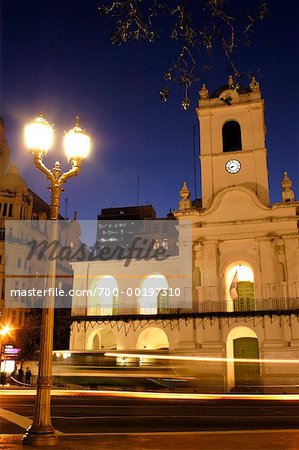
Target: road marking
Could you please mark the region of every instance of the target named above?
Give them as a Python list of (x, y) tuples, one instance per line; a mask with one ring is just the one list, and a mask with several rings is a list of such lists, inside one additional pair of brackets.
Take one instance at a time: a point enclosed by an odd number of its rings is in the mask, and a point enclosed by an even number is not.
[(24, 416), (20, 415), (8, 410), (1, 408), (0, 409), (0, 417), (1, 417), (21, 427), (22, 428), (26, 429), (31, 425), (32, 421), (32, 420)]
[[(26, 429), (32, 424), (32, 420), (30, 418), (20, 415), (8, 410), (4, 409), (0, 407), (0, 417), (4, 418), (4, 419), (17, 425), (22, 428)], [(56, 430), (57, 434), (65, 434), (61, 432), (57, 430)]]

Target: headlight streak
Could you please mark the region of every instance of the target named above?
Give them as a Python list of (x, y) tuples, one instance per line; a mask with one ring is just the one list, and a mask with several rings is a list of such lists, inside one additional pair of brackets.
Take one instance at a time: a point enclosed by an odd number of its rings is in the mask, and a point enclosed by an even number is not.
[(145, 354), (127, 353), (118, 353), (106, 352), (103, 356), (115, 357), (115, 358), (119, 357), (132, 358), (141, 359), (139, 358), (156, 359), (174, 360), (183, 361), (188, 361), (211, 362), (232, 362), (245, 363), (276, 364), (274, 363), (283, 364), (299, 364), (299, 360), (279, 359), (265, 359), (233, 358), (205, 357), (195, 356), (166, 355)]
[[(80, 389), (72, 390), (63, 390), (51, 389), (51, 396), (95, 396), (127, 398), (166, 399), (172, 400), (170, 399), (201, 400), (257, 400), (264, 401), (262, 400), (279, 401), (299, 401), (299, 394), (219, 394), (205, 394), (183, 393), (148, 392), (142, 391), (137, 392), (135, 391), (85, 390)], [(34, 396), (37, 392), (32, 389), (20, 390), (16, 390), (0, 389), (1, 396)]]

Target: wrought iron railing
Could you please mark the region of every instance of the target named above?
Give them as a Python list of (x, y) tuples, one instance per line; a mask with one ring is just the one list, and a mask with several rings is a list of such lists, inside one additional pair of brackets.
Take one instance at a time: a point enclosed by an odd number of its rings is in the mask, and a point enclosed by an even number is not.
[(287, 298), (278, 298), (256, 299), (252, 300), (220, 301), (209, 301), (199, 302), (195, 304), (193, 308), (194, 312), (229, 312), (252, 311), (275, 311), (280, 310), (286, 311), (299, 309), (299, 297), (289, 297)]
[[(90, 308), (90, 311), (86, 310), (84, 315), (91, 316), (131, 316), (159, 315), (160, 316), (168, 315), (215, 314), (225, 314), (227, 315), (236, 313), (239, 314), (246, 313), (246, 315), (255, 314), (261, 312), (290, 312), (299, 313), (299, 297), (289, 297), (285, 298), (276, 298), (258, 299), (247, 301), (214, 301), (212, 300), (193, 303), (193, 307), (187, 303), (188, 307), (184, 307), (184, 302), (180, 302), (178, 307), (173, 306), (161, 309), (157, 308), (148, 308), (144, 311), (135, 306), (131, 306), (127, 305), (123, 307), (120, 305), (104, 313), (97, 312), (96, 308)], [(82, 307), (77, 310), (73, 307), (73, 316), (82, 316)]]

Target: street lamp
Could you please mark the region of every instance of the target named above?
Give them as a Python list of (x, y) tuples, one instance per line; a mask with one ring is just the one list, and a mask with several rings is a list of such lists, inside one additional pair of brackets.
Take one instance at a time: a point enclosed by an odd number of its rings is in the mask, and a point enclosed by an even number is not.
[(0, 335), (3, 337), (8, 334), (10, 333), (11, 329), (9, 325), (7, 325), (3, 327), (2, 328), (0, 331)]
[[(41, 115), (25, 127), (25, 141), (27, 148), (33, 153), (33, 163), (46, 177), (50, 183), (51, 199), (51, 206), (50, 217), (53, 222), (51, 240), (55, 241), (58, 235), (57, 226), (62, 186), (68, 179), (78, 174), (90, 150), (90, 136), (80, 127), (78, 115), (76, 119), (76, 126), (64, 135), (64, 147), (68, 160), (72, 166), (68, 171), (61, 173), (60, 162), (56, 162), (52, 171), (43, 164), (43, 158), (51, 147), (53, 143), (54, 131), (52, 126)], [(50, 391), (52, 383), (52, 362), (55, 296), (56, 264), (55, 259), (48, 262), (48, 295), (45, 300), (42, 316), (39, 362), (35, 408), (33, 421), (23, 438), (23, 444), (30, 445), (50, 446), (56, 444), (57, 438), (51, 422), (51, 406)]]
[(2, 358), (4, 343), (4, 339), (7, 334), (10, 334), (11, 328), (8, 324), (6, 326), (2, 326), (1, 330), (0, 331), (1, 340), (0, 341), (0, 351), (1, 361), (2, 363)]
[[(5, 338), (8, 334), (10, 337), (10, 333), (12, 330), (11, 326), (9, 324), (5, 325), (6, 326), (1, 325), (0, 336), (0, 347), (1, 371), (2, 373), (2, 357), (4, 356), (5, 352)], [(3, 363), (3, 371), (6, 372), (6, 365), (4, 360)]]

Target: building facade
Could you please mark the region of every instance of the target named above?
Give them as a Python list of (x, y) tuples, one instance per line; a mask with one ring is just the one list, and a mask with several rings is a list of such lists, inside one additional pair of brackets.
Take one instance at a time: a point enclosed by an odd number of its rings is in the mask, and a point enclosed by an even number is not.
[[(247, 386), (258, 386), (266, 391), (273, 386), (280, 386), (285, 390), (293, 390), (299, 384), (298, 365), (294, 364), (299, 354), (299, 243), (298, 226), (299, 204), (295, 199), (291, 181), (285, 171), (282, 180), (282, 200), (270, 205), (269, 196), (264, 103), (258, 82), (253, 77), (248, 88), (234, 84), (230, 76), (226, 84), (210, 95), (205, 85), (201, 88), (198, 107), (196, 111), (200, 126), (200, 150), (202, 201), (195, 203), (190, 200), (190, 192), (185, 182), (180, 192), (179, 209), (172, 215), (182, 223), (192, 223), (192, 242), (180, 242), (192, 246), (192, 285), (187, 296), (192, 301), (192, 308), (143, 310), (141, 298), (136, 296), (133, 309), (123, 312), (119, 311), (89, 310), (86, 297), (86, 307), (78, 311), (74, 297), (73, 323), (71, 334), (71, 350), (98, 350), (166, 351), (172, 354), (207, 358), (204, 363), (192, 364), (191, 372), (211, 391), (215, 385), (226, 391)], [(75, 276), (89, 273), (89, 283), (108, 273), (102, 262), (74, 264)], [(162, 271), (157, 275), (154, 267), (149, 267), (147, 277), (157, 276), (164, 289), (169, 290), (172, 282)], [(140, 286), (145, 277), (130, 279), (132, 289)], [(113, 282), (115, 286), (125, 282), (116, 276)], [(234, 360), (241, 359), (254, 360), (245, 364)]]
[(10, 152), (6, 137), (5, 124), (3, 118), (0, 118), (0, 290), (1, 296), (0, 303), (1, 323), (4, 327), (7, 323), (12, 328), (20, 328), (24, 322), (25, 305), (16, 304), (16, 308), (5, 308), (5, 265), (9, 260), (9, 255), (5, 255), (5, 220), (30, 220), (33, 218), (47, 218), (49, 213), (49, 207), (36, 195), (29, 189), (25, 181), (20, 175), (17, 166), (13, 164), (9, 166)]

